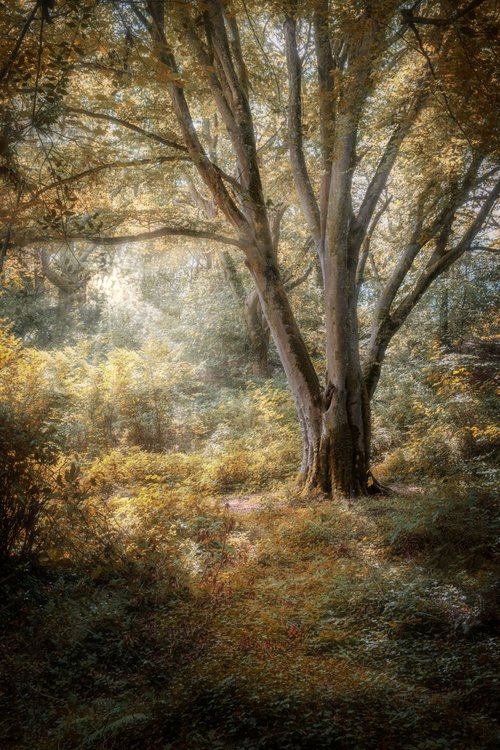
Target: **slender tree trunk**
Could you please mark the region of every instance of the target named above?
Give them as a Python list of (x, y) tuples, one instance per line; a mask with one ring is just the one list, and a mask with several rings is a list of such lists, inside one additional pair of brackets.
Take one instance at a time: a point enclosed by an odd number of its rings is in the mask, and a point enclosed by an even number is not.
[(251, 351), (251, 362), (252, 372), (255, 376), (266, 378), (270, 377), (269, 354), (270, 335), (269, 326), (263, 313), (257, 289), (253, 286), (249, 292), (245, 292), (243, 281), (230, 254), (226, 251), (219, 254), (224, 273), (242, 310)]
[(263, 313), (262, 308), (257, 290), (253, 287), (246, 297), (244, 311), (245, 320), (250, 342), (251, 350), (251, 359), (252, 373), (259, 377), (266, 378), (270, 377), (269, 349), (270, 339), (270, 335), (269, 326)]
[(4, 274), (3, 273), (4, 265), (8, 247), (10, 241), (11, 233), (11, 228), (12, 227), (8, 226), (6, 234), (0, 244), (0, 275)]
[[(286, 375), (296, 408), (302, 433), (303, 452), (300, 475), (302, 482), (306, 483), (311, 472), (311, 467), (317, 464), (321, 437), (322, 397), (319, 381), (294, 317), (276, 262), (273, 250), (270, 247), (264, 250), (260, 249), (253, 253), (249, 253), (247, 263), (257, 289), (261, 305)], [(318, 485), (318, 490), (327, 488)]]
[(58, 300), (57, 313), (61, 322), (66, 322), (68, 317), (72, 313), (75, 308), (77, 300), (75, 293), (66, 291), (62, 289), (58, 289)]
[(449, 346), (450, 342), (449, 317), (449, 306), (448, 289), (445, 285), (441, 291), (439, 299), (439, 341), (442, 346)]

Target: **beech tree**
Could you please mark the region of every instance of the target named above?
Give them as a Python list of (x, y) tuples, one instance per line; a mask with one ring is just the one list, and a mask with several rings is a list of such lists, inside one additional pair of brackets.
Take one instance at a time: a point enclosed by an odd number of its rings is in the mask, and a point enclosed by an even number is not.
[[(116, 141), (117, 133), (134, 133), (144, 143), (162, 147), (162, 155), (117, 158), (59, 179), (38, 191), (94, 175), (155, 164), (161, 176), (168, 167), (171, 185), (182, 185), (188, 168), (196, 189), (207, 192), (214, 211), (203, 220), (164, 225), (165, 197), (148, 217), (157, 227), (120, 235), (105, 234), (106, 226), (78, 225), (71, 218), (47, 234), (109, 245), (179, 237), (210, 241), (242, 253), (293, 395), (303, 436), (302, 489), (352, 497), (378, 488), (370, 470), (370, 404), (388, 345), (434, 280), (480, 240), (500, 193), (491, 93), (497, 81), (494, 60), (495, 3), (486, 0), (464, 3), (450, 11), (447, 2), (419, 2), (410, 7), (396, 0), (369, 3), (364, 0), (234, 4), (218, 1), (171, 3), (166, 0), (118, 0), (102, 10), (108, 42), (122, 29), (130, 47), (136, 45), (135, 62), (124, 62), (120, 74), (130, 76), (134, 97), (126, 103), (131, 118), (119, 115), (120, 98), (103, 95), (89, 103), (89, 89), (76, 85), (58, 98), (57, 118), (69, 118), (73, 129), (86, 120), (107, 125)], [(320, 265), (324, 296), (326, 375), (314, 364), (295, 319), (279, 258), (280, 232), (285, 212), (278, 189), (266, 156), (274, 149), (282, 166), (284, 150), (289, 151), (283, 174), (290, 173), (307, 228)], [(368, 346), (360, 348), (357, 311), (367, 264), (376, 267), (376, 248), (390, 214), (399, 216), (403, 224), (391, 244), (380, 279)], [(150, 129), (152, 114), (138, 102), (150, 79), (155, 81), (154, 100), (165, 118), (160, 133)], [(212, 153), (203, 126), (205, 112), (217, 113), (221, 142), (219, 154)], [(77, 56), (74, 67), (90, 65), (95, 76), (104, 66), (95, 49)], [(273, 87), (288, 94), (286, 110), (274, 104)], [(15, 206), (15, 217), (35, 204), (40, 194)], [(34, 241), (33, 232), (13, 238), (19, 243)]]

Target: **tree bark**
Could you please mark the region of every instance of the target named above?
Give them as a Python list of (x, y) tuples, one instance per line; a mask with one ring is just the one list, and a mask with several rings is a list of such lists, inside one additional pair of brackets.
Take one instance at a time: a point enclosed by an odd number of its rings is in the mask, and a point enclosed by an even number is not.
[(270, 370), (269, 355), (270, 333), (268, 324), (262, 310), (257, 290), (253, 287), (247, 295), (245, 300), (244, 315), (251, 348), (251, 360), (252, 374), (258, 377), (265, 378), (269, 378), (271, 374)]
[(247, 264), (256, 286), (262, 308), (286, 375), (295, 405), (301, 429), (303, 449), (300, 476), (301, 484), (306, 485), (317, 463), (321, 436), (322, 398), (320, 383), (295, 319), (289, 302), (285, 287), (277, 266), (272, 245), (248, 254)]
[(444, 286), (439, 297), (439, 312), (438, 335), (440, 346), (446, 347), (450, 345), (449, 309), (449, 298), (447, 286)]
[[(331, 372), (333, 378), (323, 392), (290, 307), (285, 288), (271, 252), (267, 254), (266, 262), (262, 262), (263, 252), (251, 256), (249, 266), (294, 399), (302, 434), (302, 460), (299, 483), (303, 495), (320, 493), (336, 497), (362, 495), (368, 492), (368, 468), (370, 445), (370, 416), (369, 403), (357, 352), (357, 329), (354, 300), (356, 295), (353, 281), (350, 326), (352, 333), (346, 355), (338, 357), (331, 352)], [(344, 336), (343, 323), (339, 323), (336, 333), (337, 341)]]
[(251, 364), (252, 374), (264, 378), (270, 377), (269, 351), (270, 337), (269, 325), (263, 313), (257, 289), (253, 287), (247, 292), (244, 286), (243, 281), (230, 254), (225, 250), (219, 256), (227, 280), (242, 311), (249, 343), (251, 355)]

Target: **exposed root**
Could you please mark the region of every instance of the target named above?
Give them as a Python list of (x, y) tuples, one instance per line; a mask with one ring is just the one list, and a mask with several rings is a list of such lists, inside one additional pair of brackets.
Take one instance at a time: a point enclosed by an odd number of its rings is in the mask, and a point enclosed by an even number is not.
[(381, 483), (374, 477), (373, 473), (369, 470), (367, 473), (367, 491), (369, 495), (380, 494), (386, 496), (393, 494), (391, 488)]

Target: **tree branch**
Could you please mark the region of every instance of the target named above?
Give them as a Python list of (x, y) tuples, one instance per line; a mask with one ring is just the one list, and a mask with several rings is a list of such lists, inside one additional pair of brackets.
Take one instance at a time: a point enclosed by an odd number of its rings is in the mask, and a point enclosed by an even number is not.
[(396, 308), (391, 314), (386, 336), (388, 342), (402, 325), (433, 281), (445, 271), (468, 250), (470, 249), (473, 241), (484, 225), (490, 213), (500, 196), (500, 177), (491, 190), (474, 219), (457, 244), (444, 253), (437, 247), (425, 269), (419, 275), (412, 290), (404, 297)]
[(169, 76), (167, 87), (176, 117), (179, 124), (187, 151), (205, 183), (211, 191), (215, 202), (233, 226), (242, 233), (248, 235), (249, 226), (245, 217), (239, 209), (225, 185), (219, 169), (213, 164), (206, 153), (196, 130), (180, 79), (177, 63), (173, 53), (168, 44), (163, 27), (163, 19), (153, 13), (154, 6), (151, 10), (154, 23), (147, 27), (156, 46), (157, 59), (167, 69)]
[(295, 279), (290, 280), (289, 282), (285, 283), (285, 288), (288, 293), (293, 290), (305, 282), (310, 275), (314, 267), (314, 262), (311, 262), (306, 268), (304, 272), (300, 276)]
[[(16, 214), (40, 203), (38, 199), (40, 196), (49, 191), (68, 184), (109, 169), (126, 168), (155, 164), (160, 164), (173, 161), (190, 161), (190, 157), (186, 156), (169, 156), (146, 159), (140, 159), (129, 161), (119, 160), (90, 168), (81, 172), (53, 182), (35, 192), (34, 196), (31, 200), (19, 205), (14, 212)], [(0, 217), (4, 215), (13, 215), (9, 210), (4, 210), (0, 212)]]
[[(222, 10), (222, 3), (218, 0), (208, 0), (206, 18), (208, 31), (207, 40), (222, 71), (221, 84), (227, 88), (226, 99), (232, 102), (232, 110), (242, 148), (238, 153), (240, 180), (247, 191), (248, 199), (246, 208), (251, 214), (251, 221), (256, 232), (269, 248), (273, 247), (257, 155), (254, 125), (243, 71), (238, 70), (243, 62), (239, 45), (235, 42), (237, 54), (235, 61), (231, 53), (231, 47)], [(236, 24), (233, 19), (233, 37)]]
[(91, 111), (86, 109), (74, 107), (68, 107), (66, 111), (70, 113), (79, 114), (94, 119), (106, 121), (130, 130), (144, 137), (159, 143), (165, 146), (187, 153), (187, 148), (183, 145), (171, 139), (167, 138), (122, 119), (115, 116)]
[[(208, 74), (208, 83), (217, 107), (224, 123), (239, 162), (243, 164), (245, 159), (244, 150), (244, 145), (241, 138), (230, 101), (230, 97), (224, 90), (221, 80), (215, 71), (216, 65), (213, 54), (213, 50), (208, 52), (194, 30), (193, 26), (189, 19), (185, 19), (184, 30), (193, 50), (197, 57), (203, 70)], [(238, 183), (239, 187), (240, 195), (242, 191), (242, 186)]]
[(242, 250), (248, 249), (249, 244), (243, 241), (218, 234), (214, 232), (199, 230), (195, 230), (188, 227), (162, 227), (152, 231), (120, 236), (110, 236), (106, 237), (90, 236), (82, 233), (78, 234), (54, 236), (14, 238), (13, 243), (20, 247), (43, 242), (59, 242), (75, 240), (90, 241), (97, 245), (114, 246), (131, 243), (144, 242), (170, 236), (175, 237), (185, 237), (197, 239), (204, 239), (226, 245), (234, 246)]
[(444, 27), (451, 25), (453, 23), (469, 13), (484, 2), (486, 0), (472, 0), (466, 7), (461, 10), (458, 10), (447, 18), (433, 18), (413, 15), (412, 9), (402, 9), (401, 12), (404, 21), (409, 24), (413, 24), (430, 25)]
[(77, 285), (73, 283), (62, 274), (58, 272), (53, 268), (51, 267), (48, 255), (48, 251), (46, 249), (42, 249), (40, 255), (43, 274), (56, 288), (67, 294), (74, 292)]
[[(379, 210), (373, 218), (370, 227), (366, 233), (361, 246), (357, 269), (356, 270), (356, 280), (357, 294), (359, 294), (363, 281), (365, 268), (367, 259), (371, 254), (372, 265), (374, 268), (375, 264), (370, 251), (371, 238), (382, 216), (386, 211), (392, 200), (392, 196), (388, 196)], [(379, 282), (378, 272), (377, 275)]]
[[(81, 114), (90, 118), (106, 121), (120, 126), (130, 130), (144, 137), (159, 143), (167, 147), (175, 149), (180, 151), (186, 155), (186, 160), (193, 160), (189, 156), (186, 146), (153, 132), (136, 125), (120, 118), (102, 113), (98, 113), (79, 108), (70, 107), (66, 110), (71, 113)], [(211, 162), (213, 168), (218, 173), (220, 177), (229, 183), (237, 190), (241, 193), (241, 185), (237, 180), (219, 167)]]
[(295, 19), (288, 17), (285, 21), (284, 27), (288, 76), (288, 139), (293, 177), (303, 211), (318, 252), (321, 252), (321, 225), (319, 209), (308, 172), (303, 149), (301, 84), (302, 66), (298, 52)]
[(422, 107), (426, 97), (425, 84), (427, 80), (426, 76), (419, 84), (419, 91), (412, 101), (407, 111), (387, 142), (386, 147), (368, 187), (355, 221), (365, 232), (392, 170), (404, 139), (410, 130)]

